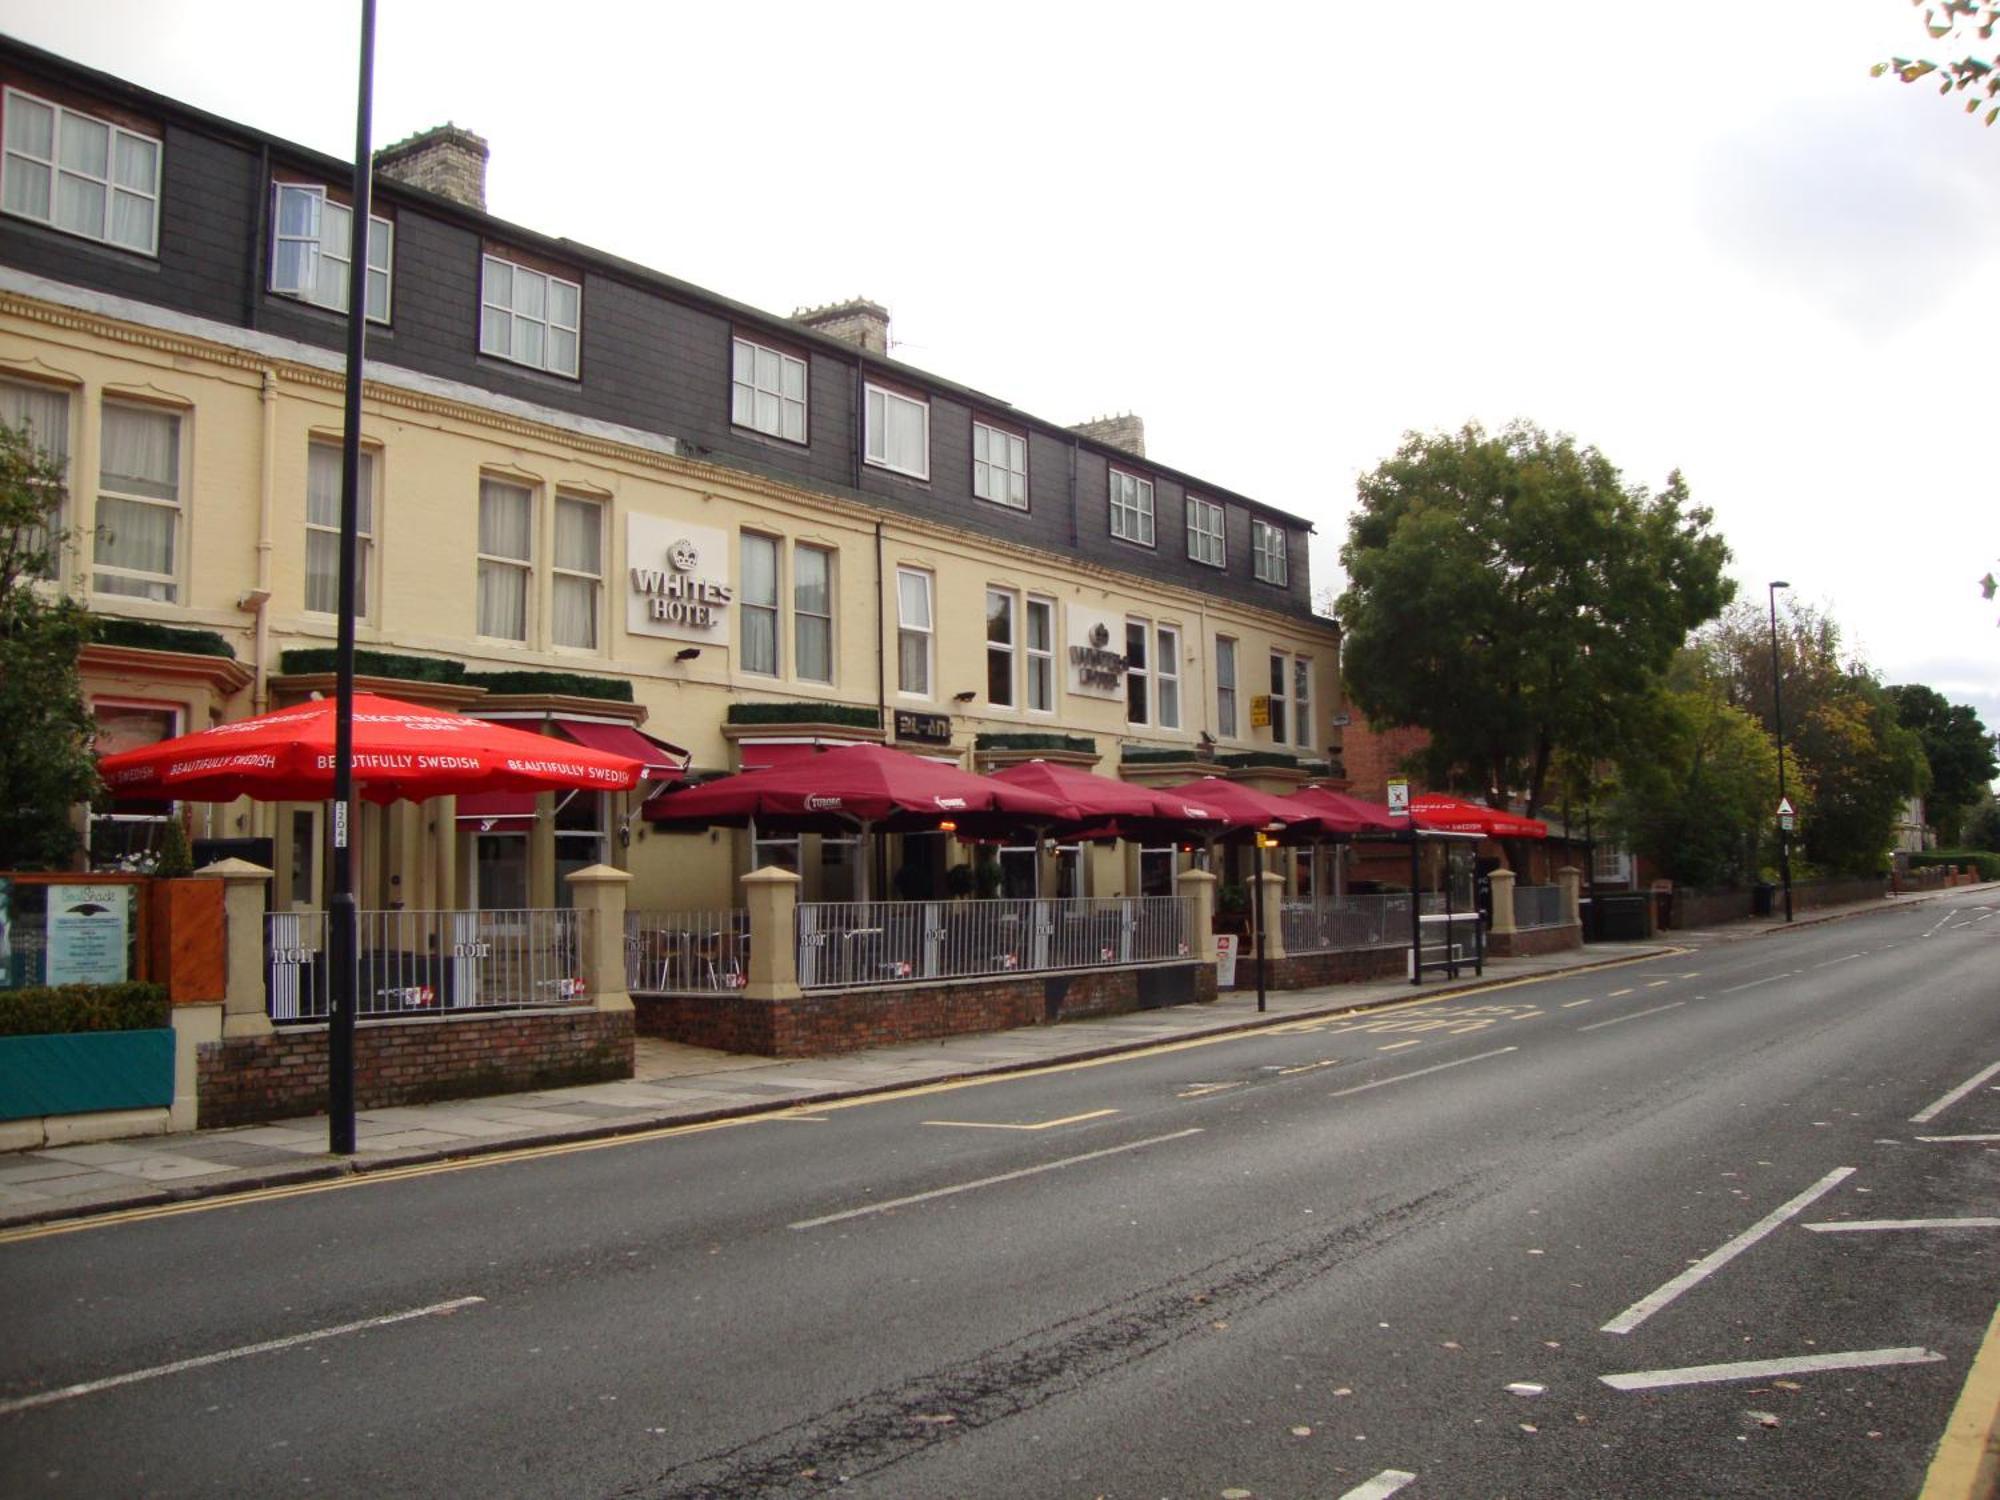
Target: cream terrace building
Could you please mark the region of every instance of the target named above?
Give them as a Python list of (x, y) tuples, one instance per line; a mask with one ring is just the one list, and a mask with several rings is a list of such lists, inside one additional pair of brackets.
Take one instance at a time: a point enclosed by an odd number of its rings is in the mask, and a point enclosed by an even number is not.
[[(363, 810), (359, 838), (362, 906), (501, 908), (562, 903), (564, 871), (603, 861), (632, 871), (634, 907), (709, 910), (735, 904), (735, 877), (772, 861), (798, 869), (807, 899), (851, 896), (860, 849), (849, 841), (654, 832), (641, 803), (678, 776), (772, 764), (832, 741), (876, 740), (980, 770), (1038, 754), (1161, 782), (1217, 771), (1280, 789), (1338, 768), (1338, 633), (1312, 609), (1304, 521), (1146, 458), (1134, 418), (1065, 429), (889, 357), (886, 310), (866, 301), (779, 318), (483, 212), (484, 143), (450, 127), (381, 152), (371, 232), (358, 639), (365, 687), (645, 755), (654, 778), (634, 794), (444, 799)], [(331, 690), (348, 223), (342, 164), (12, 42), (0, 42), (0, 416), (67, 461), (62, 586), (105, 622), (83, 665), (102, 749), (144, 743)], [(277, 908), (319, 903), (327, 833), (320, 805), (81, 810), (98, 865), (144, 849), (164, 816), (186, 815), (193, 837), (270, 862)], [(1007, 887), (1122, 895), (1167, 888), (1184, 851), (1028, 846), (996, 852)], [(934, 834), (882, 849), (876, 889), (936, 887), (971, 851)]]

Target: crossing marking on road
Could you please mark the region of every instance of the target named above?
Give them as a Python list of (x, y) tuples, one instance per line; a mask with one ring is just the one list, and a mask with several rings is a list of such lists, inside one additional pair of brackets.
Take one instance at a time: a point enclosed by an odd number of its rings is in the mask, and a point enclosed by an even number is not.
[(269, 1353), (421, 1318), (448, 1314), (486, 1301), (482, 1296), (467, 1296), (444, 1302), (328, 1327), (85, 1382), (0, 1402), (0, 1416), (72, 1399), (106, 1390), (177, 1374), (259, 1354)]
[(1106, 1108), (1051, 1120), (1033, 1123), (974, 1122), (943, 1120), (926, 1120), (921, 1123), (927, 1126), (1033, 1132), (1042, 1131), (1101, 1118), (1119, 1113), (1115, 1108)]
[(1335, 1500), (1386, 1500), (1418, 1477), (1411, 1472), (1388, 1468), (1339, 1496)]
[(1619, 1314), (1599, 1330), (1606, 1333), (1625, 1334), (1633, 1331), (1653, 1315), (1766, 1236), (1857, 1171), (1855, 1167), (1840, 1167), (1822, 1177), (1817, 1183), (1769, 1213), (1746, 1230)]
[(1199, 1126), (1165, 1135), (1122, 1144), (985, 1178), (792, 1223), (787, 1228), (799, 1231), (885, 1212), (922, 1202), (943, 1198), (1149, 1147), (1203, 1133)]
[(1988, 1217), (1967, 1217), (1952, 1219), (1825, 1221), (1803, 1224), (1801, 1228), (1818, 1233), (1953, 1229), (1977, 1228), (1982, 1229), (2000, 1228), (2000, 1218)]
[(1647, 1390), (1675, 1386), (1776, 1377), (1804, 1373), (1938, 1362), (1946, 1356), (1920, 1346), (1863, 1350), (1613, 1374), (1599, 1377), (1602, 1382), (1621, 1391)]
[(2000, 1062), (1995, 1062), (1956, 1087), (1910, 1118), (1910, 1123), (1926, 1124), (2000, 1071)]

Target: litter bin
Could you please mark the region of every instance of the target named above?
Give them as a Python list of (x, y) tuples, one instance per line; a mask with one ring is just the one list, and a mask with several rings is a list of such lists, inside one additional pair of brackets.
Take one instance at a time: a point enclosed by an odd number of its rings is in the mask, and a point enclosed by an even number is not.
[(1768, 917), (1772, 914), (1775, 886), (1767, 882), (1760, 882), (1752, 888), (1752, 916)]

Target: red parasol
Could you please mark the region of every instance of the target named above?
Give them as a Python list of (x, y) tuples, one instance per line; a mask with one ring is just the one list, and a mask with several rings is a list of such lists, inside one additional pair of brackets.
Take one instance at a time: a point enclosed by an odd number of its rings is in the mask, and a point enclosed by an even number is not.
[(1303, 814), (1316, 820), (1322, 834), (1334, 837), (1380, 837), (1394, 835), (1407, 836), (1410, 831), (1409, 820), (1393, 816), (1385, 806), (1319, 787), (1309, 787), (1277, 799), (1285, 803), (1296, 804)]
[(925, 831), (950, 821), (968, 832), (981, 825), (1063, 822), (1076, 816), (1072, 804), (1030, 789), (873, 744), (853, 744), (761, 770), (744, 772), (662, 795), (648, 804), (644, 815), (657, 826), (676, 827), (740, 826), (752, 820), (774, 830), (847, 832), (864, 825), (883, 831)]
[(1548, 830), (1544, 822), (1519, 816), (1507, 811), (1440, 793), (1424, 793), (1411, 797), (1410, 807), (1413, 818), (1419, 828), (1435, 832), (1474, 833), (1490, 838), (1546, 838)]
[[(460, 793), (568, 789), (628, 790), (641, 780), (644, 762), (452, 712), (359, 692), (353, 698), (353, 779), (357, 795), (377, 804)], [(336, 703), (328, 697), (102, 758), (97, 769), (112, 796), (221, 802), (247, 796), (262, 801), (324, 801), (332, 798)]]
[(1167, 828), (1194, 834), (1222, 832), (1225, 823), (1220, 814), (1175, 791), (1152, 788), (1093, 773), (1075, 766), (1037, 760), (1017, 764), (993, 773), (991, 778), (1036, 791), (1073, 805), (1077, 822), (1086, 823), (1091, 836), (1112, 837), (1126, 832)]
[(1311, 822), (1315, 815), (1284, 799), (1223, 778), (1210, 776), (1179, 784), (1166, 789), (1174, 797), (1206, 809), (1220, 820), (1221, 828), (1233, 831), (1262, 828), (1272, 824), (1294, 825)]

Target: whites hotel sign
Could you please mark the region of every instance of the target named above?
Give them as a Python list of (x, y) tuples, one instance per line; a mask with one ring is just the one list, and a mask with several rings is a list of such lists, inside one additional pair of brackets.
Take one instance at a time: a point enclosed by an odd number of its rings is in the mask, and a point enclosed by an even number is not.
[(652, 515), (628, 515), (627, 548), (627, 629), (629, 633), (724, 645), (730, 644), (732, 591), (728, 534), (716, 528), (687, 524)]

